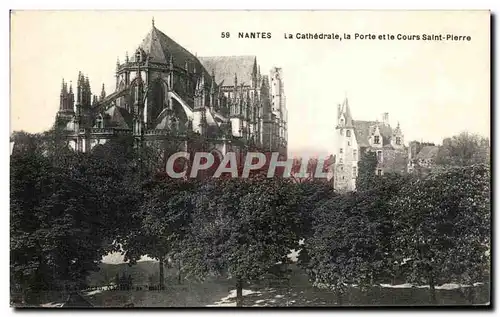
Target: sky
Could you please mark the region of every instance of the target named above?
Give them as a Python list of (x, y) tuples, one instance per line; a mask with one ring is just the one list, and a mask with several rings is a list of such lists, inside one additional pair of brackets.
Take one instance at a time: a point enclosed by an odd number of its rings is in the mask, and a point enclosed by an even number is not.
[[(170, 11), (15, 11), (11, 15), (11, 131), (41, 132), (51, 127), (57, 112), (62, 79), (76, 83), (78, 71), (88, 75), (94, 95), (100, 93), (103, 82), (109, 95), (115, 88), (115, 71), (117, 56), (123, 61), (128, 50), (130, 57), (151, 28), (153, 16), (156, 27), (197, 56), (242, 55), (256, 55), (263, 74), (268, 73), (272, 66), (282, 67), (288, 112), (288, 138), (290, 154), (333, 154), (337, 105), (347, 97), (355, 120), (377, 120), (383, 112), (388, 112), (391, 125), (395, 126), (399, 122), (405, 136), (405, 141), (416, 140), (440, 143), (443, 138), (466, 131), (486, 136), (490, 135), (490, 17), (487, 11)], [(470, 36), (472, 41), (346, 40), (318, 40), (285, 39), (284, 34), (294, 35), (298, 32), (352, 34), (392, 34), (396, 35), (449, 34)], [(271, 32), (271, 39), (238, 39), (237, 32)], [(221, 32), (230, 32), (230, 38), (221, 38)]]

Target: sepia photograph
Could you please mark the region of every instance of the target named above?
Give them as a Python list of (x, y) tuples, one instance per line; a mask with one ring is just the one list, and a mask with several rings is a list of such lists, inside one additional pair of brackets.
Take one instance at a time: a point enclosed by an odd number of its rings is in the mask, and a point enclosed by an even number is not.
[(486, 10), (426, 11), (216, 11), (56, 11), (16, 10), (10, 11), (10, 306), (14, 308), (53, 308), (294, 307), (365, 308), (388, 307), (491, 307), (492, 212), (491, 205), (491, 12)]

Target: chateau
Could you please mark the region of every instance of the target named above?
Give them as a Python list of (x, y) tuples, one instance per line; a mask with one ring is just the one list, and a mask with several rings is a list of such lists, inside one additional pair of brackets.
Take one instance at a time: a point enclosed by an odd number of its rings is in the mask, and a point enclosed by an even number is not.
[(389, 172), (394, 172), (403, 173), (407, 171), (408, 151), (404, 144), (404, 135), (399, 125), (394, 129), (390, 126), (388, 113), (382, 113), (382, 121), (366, 121), (354, 120), (352, 116), (347, 98), (346, 98), (343, 103), (338, 105), (337, 113), (335, 162), (333, 166), (334, 180), (334, 188), (337, 190), (356, 190), (356, 180), (358, 173), (358, 164), (363, 153), (367, 151), (372, 151), (376, 153), (378, 161), (376, 170), (373, 172), (379, 175)]
[(112, 94), (106, 94), (104, 84), (98, 97), (92, 94), (88, 78), (79, 73), (76, 89), (63, 81), (60, 96), (60, 107), (56, 117), (56, 126), (62, 130), (72, 148), (78, 151), (90, 151), (96, 146), (121, 135), (131, 135), (139, 142), (162, 144), (166, 140), (178, 140), (178, 151), (187, 151), (193, 147), (190, 136), (201, 136), (206, 141), (203, 150), (215, 154), (220, 160), (228, 151), (243, 153), (250, 148), (278, 152), (286, 158), (287, 152), (287, 118), (282, 69), (274, 67), (268, 75), (262, 75), (256, 56), (238, 56), (196, 57), (154, 26), (154, 19), (152, 27), (130, 58), (127, 54), (123, 63), (116, 61), (116, 85)]

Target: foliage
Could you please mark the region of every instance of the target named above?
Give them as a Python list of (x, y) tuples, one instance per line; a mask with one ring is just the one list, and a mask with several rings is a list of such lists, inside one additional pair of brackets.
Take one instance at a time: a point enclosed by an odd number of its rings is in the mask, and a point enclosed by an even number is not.
[(356, 179), (356, 189), (359, 191), (368, 190), (375, 187), (377, 177), (375, 173), (376, 168), (378, 163), (376, 153), (372, 151), (364, 151), (361, 156), (361, 158), (358, 164), (358, 175)]
[(342, 295), (345, 291), (347, 285), (355, 284), (363, 288), (367, 287), (386, 278), (392, 274), (391, 251), (391, 243), (389, 239), (393, 233), (391, 219), (387, 209), (387, 202), (392, 196), (397, 194), (399, 188), (404, 181), (404, 177), (397, 175), (385, 175), (377, 178), (373, 188), (364, 191), (338, 194), (331, 198), (325, 203), (316, 208), (313, 213), (312, 232), (305, 241), (303, 249), (309, 257), (308, 261), (301, 261), (301, 265), (305, 268), (312, 280), (318, 285), (325, 285), (335, 290), (338, 296), (338, 302), (342, 304)]
[(436, 158), (436, 164), (443, 166), (467, 166), (479, 163), (489, 164), (490, 160), (490, 147), (489, 140), (476, 134), (473, 134), (466, 132), (460, 134), (444, 140)]
[(270, 267), (281, 261), (285, 261), (290, 250), (298, 246), (299, 237), (297, 233), (301, 231), (300, 216), (297, 211), (298, 197), (295, 186), (286, 179), (272, 179), (256, 177), (248, 179), (215, 179), (205, 182), (195, 198), (196, 205), (192, 220), (191, 229), (184, 244), (183, 258), (186, 264), (189, 273), (200, 278), (204, 278), (210, 274), (222, 274), (227, 273), (231, 276), (236, 278), (238, 297), (241, 305), (241, 290), (243, 282), (257, 279), (267, 272)]
[(490, 246), (490, 172), (487, 165), (480, 164), (469, 167), (450, 168), (444, 172), (431, 174), (427, 179), (416, 179), (406, 184), (399, 195), (391, 201), (395, 233), (393, 238), (395, 263), (403, 269), (409, 282), (426, 283), (431, 286), (431, 298), (435, 301), (434, 286), (441, 283), (453, 281), (470, 285), (481, 280), (490, 263), (486, 252)]
[(47, 142), (38, 142), (38, 136), (30, 136), (32, 146), (15, 153), (11, 156), (11, 261), (13, 285), (21, 285), (24, 290), (34, 292), (44, 289), (83, 284), (86, 275), (97, 268), (102, 256), (118, 247), (116, 242), (125, 236), (126, 230), (134, 227), (135, 223), (131, 217), (131, 211), (135, 209), (139, 198), (128, 176), (132, 174), (125, 156), (120, 153), (114, 156), (111, 146), (100, 155), (98, 151), (90, 153), (58, 152), (56, 148), (47, 147)]

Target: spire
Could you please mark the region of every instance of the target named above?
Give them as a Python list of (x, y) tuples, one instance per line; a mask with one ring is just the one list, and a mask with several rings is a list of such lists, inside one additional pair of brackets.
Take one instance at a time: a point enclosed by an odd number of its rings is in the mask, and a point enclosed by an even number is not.
[(152, 27), (155, 28), (155, 24), (154, 15), (152, 18)]
[(106, 97), (105, 86), (103, 82), (102, 87), (102, 88), (100, 96), (100, 100), (102, 100)]
[(128, 63), (129, 62), (129, 58), (128, 51), (126, 51), (125, 62)]
[(213, 95), (215, 92), (215, 76), (213, 75), (213, 71), (212, 69), (211, 84), (210, 91)]
[(72, 83), (72, 81), (70, 81), (69, 92), (69, 94), (73, 94)]
[(116, 65), (116, 69), (118, 70), (120, 65), (119, 57), (117, 57)]

